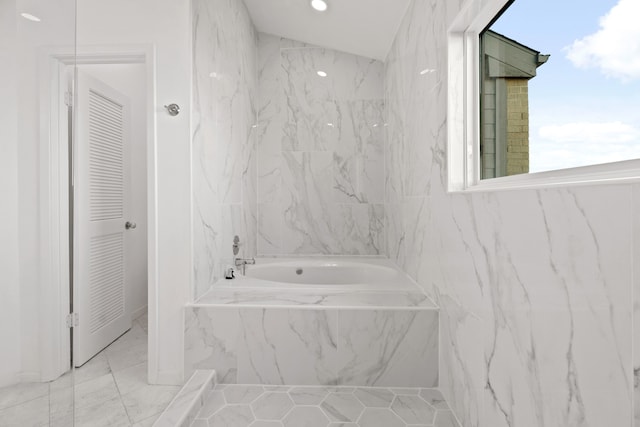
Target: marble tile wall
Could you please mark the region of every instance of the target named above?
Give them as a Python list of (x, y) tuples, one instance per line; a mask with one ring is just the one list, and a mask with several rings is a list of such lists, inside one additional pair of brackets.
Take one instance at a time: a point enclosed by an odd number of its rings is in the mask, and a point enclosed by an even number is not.
[(640, 336), (637, 335), (640, 331), (640, 259), (638, 253), (640, 246), (640, 185), (633, 186), (633, 249), (633, 291), (634, 295), (633, 304), (633, 359), (634, 409), (634, 427), (640, 427)]
[[(347, 255), (384, 255), (384, 165), (383, 74), (384, 66), (382, 62), (259, 33), (259, 88), (260, 94), (258, 140), (258, 226), (257, 249), (260, 255), (319, 254)], [(327, 72), (326, 78), (316, 75), (319, 70)]]
[(185, 371), (187, 375), (197, 369), (216, 369), (218, 382), (225, 383), (287, 385), (337, 385), (435, 387), (438, 381), (438, 314), (436, 310), (291, 309), (277, 308), (207, 307), (187, 307), (185, 339)]
[(257, 99), (257, 35), (243, 2), (239, 0), (192, 0), (193, 35), (192, 146), (193, 226), (193, 267), (194, 299), (203, 294), (221, 275), (225, 266), (233, 261), (232, 243), (235, 233), (241, 237), (241, 256), (250, 257), (256, 255), (257, 209), (256, 182), (257, 178), (256, 147)]
[(633, 327), (640, 314), (640, 292), (636, 292), (634, 319), (634, 284), (638, 288), (638, 250), (640, 242), (640, 187), (631, 185), (606, 185), (448, 195), (446, 190), (447, 26), (461, 8), (461, 1), (413, 0), (389, 55), (385, 74), (387, 135), (385, 145), (386, 172), (385, 219), (387, 253), (435, 299), (441, 309), (440, 386), (464, 427), (633, 425), (634, 384), (638, 396), (639, 350)]

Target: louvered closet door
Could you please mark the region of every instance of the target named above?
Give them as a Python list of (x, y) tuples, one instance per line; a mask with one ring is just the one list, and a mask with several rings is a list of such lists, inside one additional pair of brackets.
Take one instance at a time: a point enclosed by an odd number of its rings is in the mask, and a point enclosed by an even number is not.
[(125, 260), (127, 253), (127, 236), (134, 230), (125, 230), (125, 224), (128, 219), (130, 201), (129, 168), (129, 121), (130, 109), (127, 97), (94, 78), (79, 71), (77, 88), (75, 156), (74, 203), (74, 310), (78, 315), (78, 324), (74, 329), (74, 352), (73, 357), (75, 366), (81, 366), (131, 327), (131, 314), (127, 299)]

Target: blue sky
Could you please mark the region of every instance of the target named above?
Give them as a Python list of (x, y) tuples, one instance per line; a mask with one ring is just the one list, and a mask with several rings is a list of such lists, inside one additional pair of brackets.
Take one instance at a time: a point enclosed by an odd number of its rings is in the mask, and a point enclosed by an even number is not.
[(538, 69), (538, 75), (530, 81), (530, 171), (534, 172), (622, 160), (640, 157), (640, 30), (637, 21), (640, 14), (640, 0), (516, 0), (491, 29), (543, 53), (552, 55), (549, 61)]

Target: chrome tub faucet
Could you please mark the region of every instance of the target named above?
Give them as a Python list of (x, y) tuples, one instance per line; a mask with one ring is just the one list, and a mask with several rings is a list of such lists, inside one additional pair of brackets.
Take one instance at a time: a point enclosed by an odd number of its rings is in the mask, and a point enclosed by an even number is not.
[(234, 261), (236, 268), (241, 268), (242, 272), (242, 275), (245, 275), (246, 265), (255, 265), (256, 261), (255, 262), (255, 258), (248, 259), (240, 258), (235, 258)]

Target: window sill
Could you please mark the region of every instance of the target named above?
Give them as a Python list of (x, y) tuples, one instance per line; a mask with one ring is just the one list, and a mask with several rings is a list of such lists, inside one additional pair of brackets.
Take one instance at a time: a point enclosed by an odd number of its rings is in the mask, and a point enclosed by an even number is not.
[(464, 189), (450, 191), (450, 193), (462, 193), (528, 189), (560, 188), (570, 186), (617, 184), (626, 184), (640, 182), (640, 159), (630, 160), (603, 164), (526, 174), (482, 180), (476, 184), (471, 185)]

